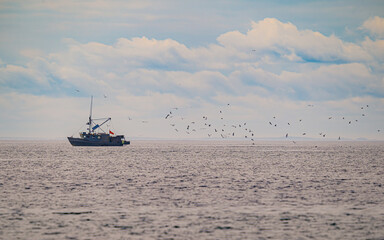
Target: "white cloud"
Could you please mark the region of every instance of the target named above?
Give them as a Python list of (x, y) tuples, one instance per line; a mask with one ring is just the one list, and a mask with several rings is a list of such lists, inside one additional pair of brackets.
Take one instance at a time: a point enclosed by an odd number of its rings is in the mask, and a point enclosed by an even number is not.
[[(268, 119), (261, 114), (274, 115), (276, 112), (285, 117), (284, 121), (292, 120), (297, 115), (307, 114), (306, 110), (299, 110), (309, 102), (326, 105), (327, 101), (333, 101), (342, 105), (346, 99), (366, 98), (370, 102), (379, 102), (384, 97), (383, 66), (384, 47), (382, 40), (372, 40), (368, 37), (361, 43), (353, 43), (345, 42), (333, 35), (329, 36), (310, 30), (300, 30), (291, 23), (286, 23), (270, 18), (252, 24), (252, 28), (245, 34), (238, 31), (227, 32), (217, 38), (217, 43), (195, 48), (189, 47), (172, 39), (159, 40), (140, 37), (130, 39), (120, 38), (113, 44), (108, 44), (96, 42), (80, 43), (74, 40), (65, 40), (68, 46), (66, 50), (45, 55), (37, 51), (22, 51), (31, 59), (26, 66), (10, 65), (0, 66), (1, 108), (11, 115), (9, 104), (19, 106), (13, 116), (31, 117), (37, 120), (50, 113), (57, 114), (53, 109), (55, 105), (65, 106), (76, 110), (62, 110), (61, 117), (83, 114), (86, 118), (88, 106), (76, 107), (76, 97), (87, 97), (92, 94), (97, 98), (106, 94), (109, 107), (103, 103), (99, 108), (101, 113), (119, 116), (118, 126), (123, 127), (129, 117), (154, 121), (156, 127), (162, 128), (160, 118), (175, 105), (191, 108), (189, 115), (208, 112), (216, 106), (222, 106), (227, 101), (233, 104), (234, 115), (230, 119), (257, 119), (258, 123), (265, 123)], [(148, 129), (145, 133), (138, 133), (143, 129), (138, 125), (130, 130), (137, 136), (150, 133)], [(32, 116), (22, 112), (29, 108), (37, 114)], [(320, 113), (327, 114), (325, 107)], [(20, 108), (24, 103), (28, 108)], [(70, 99), (69, 103), (64, 102), (66, 98)], [(139, 120), (135, 124), (143, 124)], [(32, 105), (26, 99), (35, 103)]]
[(380, 16), (376, 16), (374, 17), (369, 19), (364, 22), (362, 26), (363, 28), (368, 30), (373, 36), (380, 38), (384, 38), (384, 18), (378, 17)]
[[(371, 94), (378, 96), (384, 95), (379, 73), (372, 72), (370, 66), (380, 65), (384, 51), (381, 40), (373, 41), (368, 38), (360, 45), (343, 41), (334, 36), (328, 37), (310, 30), (300, 30), (291, 23), (284, 23), (272, 18), (268, 18), (261, 21), (252, 23), (252, 29), (245, 34), (236, 31), (223, 34), (217, 38), (220, 44), (212, 44), (206, 47), (190, 48), (172, 39), (158, 40), (144, 37), (128, 39), (121, 38), (111, 45), (93, 42), (83, 44), (75, 41), (67, 41), (68, 49), (44, 57), (35, 55), (26, 67), (8, 65), (0, 69), (5, 87), (14, 87), (13, 81), (20, 81), (45, 87), (46, 91), (55, 84), (68, 90), (72, 88), (80, 89), (85, 93), (101, 94), (105, 91), (118, 94), (146, 95), (149, 91), (193, 97), (200, 96), (208, 100), (222, 92), (238, 95), (255, 91), (260, 94), (268, 94), (295, 99), (333, 99)], [(18, 73), (21, 77), (16, 77)]]
[(320, 33), (309, 30), (298, 30), (296, 26), (291, 23), (284, 23), (272, 18), (267, 18), (258, 22), (252, 22), (252, 28), (245, 35), (237, 31), (222, 34), (218, 39), (219, 43), (228, 48), (234, 48), (241, 52), (248, 52), (252, 49), (255, 53), (260, 55), (271, 54), (285, 57), (291, 60), (318, 61), (323, 62), (352, 61), (364, 61), (369, 59), (369, 55), (358, 45), (351, 43), (345, 43), (334, 35), (327, 37)]
[(374, 41), (367, 37), (366, 37), (365, 41), (362, 42), (362, 45), (365, 50), (372, 56), (378, 60), (379, 64), (383, 62), (384, 60), (384, 40), (376, 40)]

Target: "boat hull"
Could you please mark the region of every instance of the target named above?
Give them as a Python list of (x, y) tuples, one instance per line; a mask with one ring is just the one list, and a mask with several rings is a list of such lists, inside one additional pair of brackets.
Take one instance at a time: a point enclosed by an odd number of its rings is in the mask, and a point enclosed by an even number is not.
[(130, 143), (131, 142), (122, 140), (120, 137), (111, 137), (107, 140), (103, 139), (90, 139), (78, 138), (68, 137), (68, 139), (72, 146), (122, 146), (130, 144)]

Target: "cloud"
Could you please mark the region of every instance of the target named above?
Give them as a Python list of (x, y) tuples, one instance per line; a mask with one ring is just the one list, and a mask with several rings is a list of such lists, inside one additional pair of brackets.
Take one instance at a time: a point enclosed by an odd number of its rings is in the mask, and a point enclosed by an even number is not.
[(377, 60), (379, 64), (383, 62), (384, 60), (384, 40), (376, 40), (374, 41), (369, 38), (369, 37), (366, 37), (365, 41), (362, 42), (362, 45), (365, 50), (373, 57)]
[(306, 100), (337, 99), (348, 97), (369, 95), (384, 96), (381, 80), (383, 75), (370, 67), (380, 65), (384, 51), (382, 40), (373, 41), (368, 38), (360, 44), (345, 42), (332, 35), (328, 37), (310, 30), (300, 30), (291, 23), (284, 23), (271, 17), (257, 22), (252, 22), (252, 27), (246, 34), (236, 31), (225, 33), (217, 38), (218, 44), (212, 44), (206, 47), (191, 48), (172, 39), (159, 40), (142, 37), (129, 39), (121, 38), (111, 45), (96, 42), (84, 43), (73, 41), (67, 41), (68, 46), (67, 50), (50, 54), (45, 56), (30, 54), (35, 52), (25, 51), (32, 59), (25, 67), (9, 65), (1, 68), (2, 84), (5, 88), (18, 89), (30, 85), (36, 89), (40, 88), (47, 92), (52, 91), (56, 93), (62, 89), (67, 95), (74, 89), (78, 89), (87, 94), (101, 94), (105, 91), (118, 94), (145, 95), (149, 92), (173, 94), (178, 96), (199, 97), (211, 102), (214, 96), (222, 93), (238, 95), (253, 92), (266, 95), (270, 94), (286, 98)]
[(364, 61), (369, 59), (369, 55), (358, 45), (351, 43), (345, 43), (333, 35), (327, 37), (320, 33), (309, 30), (298, 30), (296, 26), (291, 23), (285, 23), (273, 18), (267, 18), (258, 22), (252, 22), (252, 28), (245, 34), (235, 31), (222, 34), (218, 39), (219, 43), (228, 48), (233, 48), (239, 51), (244, 52), (252, 50), (257, 54), (262, 56), (266, 54), (285, 58), (289, 60), (312, 62), (334, 62), (357, 61)]
[[(175, 106), (193, 109), (189, 113), (208, 112), (216, 106), (225, 106), (227, 101), (233, 103), (233, 108), (238, 112), (230, 118), (252, 119), (256, 115), (264, 113), (270, 115), (280, 111), (282, 115), (294, 118), (290, 111), (306, 114), (299, 109), (311, 102), (326, 105), (330, 102), (343, 103), (349, 99), (367, 99), (371, 102), (380, 102), (384, 98), (383, 63), (384, 49), (383, 40), (367, 38), (362, 42), (346, 42), (333, 35), (327, 36), (313, 30), (301, 30), (291, 23), (285, 23), (273, 18), (268, 18), (251, 24), (251, 28), (245, 33), (238, 31), (231, 31), (218, 36), (217, 41), (206, 46), (191, 47), (170, 38), (160, 40), (146, 37), (120, 38), (113, 44), (95, 42), (81, 43), (72, 39), (65, 40), (67, 49), (47, 54), (31, 49), (21, 50), (30, 60), (25, 66), (4, 63), (0, 65), (1, 109), (7, 109), (7, 114), (12, 114), (8, 104), (19, 106), (13, 116), (36, 118), (49, 114), (55, 104), (75, 109), (62, 111), (60, 116), (85, 115), (86, 104), (75, 106), (78, 99), (88, 104), (88, 97), (93, 94), (98, 100), (106, 94), (109, 107), (103, 103), (99, 106), (100, 112), (110, 115), (117, 114), (122, 121), (117, 124), (122, 127), (130, 116), (139, 119), (162, 119), (169, 108)], [(23, 104), (38, 114), (32, 116), (22, 113), (27, 108), (21, 108)], [(263, 123), (268, 119), (261, 115), (256, 118)], [(27, 104), (31, 100), (36, 104)], [(161, 121), (156, 126), (161, 128)], [(70, 100), (67, 104), (64, 99)]]
[(376, 16), (372, 18), (370, 18), (363, 23), (362, 28), (367, 30), (374, 36), (380, 38), (384, 38), (384, 18), (378, 17), (380, 16)]

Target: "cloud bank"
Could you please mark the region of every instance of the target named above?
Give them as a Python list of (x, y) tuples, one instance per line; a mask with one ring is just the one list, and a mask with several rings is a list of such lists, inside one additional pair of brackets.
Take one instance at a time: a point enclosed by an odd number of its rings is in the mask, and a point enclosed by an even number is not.
[[(224, 104), (230, 100), (235, 102), (243, 98), (241, 105), (251, 108), (260, 108), (258, 104), (270, 101), (277, 105), (282, 102), (290, 102), (292, 107), (307, 102), (327, 103), (333, 101), (364, 99), (374, 102), (382, 103), (384, 96), (384, 62), (383, 18), (375, 17), (363, 22), (363, 27), (372, 34), (361, 42), (346, 42), (334, 35), (326, 36), (318, 32), (307, 29), (298, 29), (294, 24), (273, 18), (266, 18), (260, 21), (251, 23), (251, 27), (247, 32), (233, 31), (225, 33), (217, 37), (217, 41), (207, 46), (189, 47), (172, 39), (150, 39), (146, 37), (121, 38), (111, 45), (96, 42), (80, 43), (72, 39), (67, 39), (67, 50), (46, 55), (25, 51), (31, 59), (27, 65), (21, 66), (2, 63), (0, 69), (0, 80), (1, 90), (0, 102), (3, 109), (10, 98), (21, 99), (15, 96), (44, 96), (50, 99), (60, 99), (108, 95), (113, 104), (120, 105), (115, 110), (127, 109), (130, 116), (136, 116), (140, 118), (155, 118), (161, 116), (172, 105), (195, 107)], [(15, 100), (16, 105), (21, 103)], [(258, 103), (253, 102), (257, 98)]]

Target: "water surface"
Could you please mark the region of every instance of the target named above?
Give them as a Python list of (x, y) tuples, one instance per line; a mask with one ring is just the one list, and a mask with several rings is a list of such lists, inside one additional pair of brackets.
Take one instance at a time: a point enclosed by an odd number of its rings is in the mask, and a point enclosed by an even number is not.
[(73, 147), (66, 141), (0, 141), (0, 239), (384, 239), (384, 142), (270, 142), (257, 142), (251, 146), (249, 142), (153, 141), (132, 142), (131, 146), (117, 147)]

